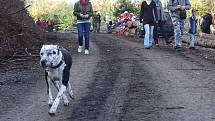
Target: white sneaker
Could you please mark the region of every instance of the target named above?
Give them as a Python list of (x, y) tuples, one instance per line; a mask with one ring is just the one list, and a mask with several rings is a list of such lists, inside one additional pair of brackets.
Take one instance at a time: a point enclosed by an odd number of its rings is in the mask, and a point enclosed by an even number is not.
[(82, 51), (83, 46), (79, 46), (78, 49), (78, 53), (81, 53)]
[(89, 55), (89, 50), (85, 49), (85, 55)]

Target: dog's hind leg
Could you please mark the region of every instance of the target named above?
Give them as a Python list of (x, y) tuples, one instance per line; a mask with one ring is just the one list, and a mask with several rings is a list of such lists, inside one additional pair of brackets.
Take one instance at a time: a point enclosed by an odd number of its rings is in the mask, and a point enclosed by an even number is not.
[(50, 116), (51, 115), (54, 115), (57, 109), (60, 102), (60, 98), (61, 99), (63, 95), (66, 90), (66, 86), (62, 85), (61, 85), (59, 89), (59, 91), (56, 98), (55, 99), (51, 108), (49, 111)]
[[(64, 102), (64, 106), (68, 106), (69, 105), (69, 101), (66, 95), (65, 94), (64, 92), (62, 96)], [(56, 82), (53, 82), (57, 90), (59, 91), (59, 86), (60, 88), (59, 83), (59, 81), (54, 81)]]
[(74, 99), (74, 95), (71, 87), (71, 85), (68, 81), (68, 89), (69, 95), (71, 99)]

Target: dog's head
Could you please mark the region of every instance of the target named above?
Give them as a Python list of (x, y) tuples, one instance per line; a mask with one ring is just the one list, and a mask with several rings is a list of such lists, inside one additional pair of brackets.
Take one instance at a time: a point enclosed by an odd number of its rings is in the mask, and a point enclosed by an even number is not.
[(54, 67), (58, 65), (62, 60), (62, 54), (60, 50), (60, 47), (57, 45), (43, 45), (40, 51), (40, 63), (43, 68), (50, 67)]

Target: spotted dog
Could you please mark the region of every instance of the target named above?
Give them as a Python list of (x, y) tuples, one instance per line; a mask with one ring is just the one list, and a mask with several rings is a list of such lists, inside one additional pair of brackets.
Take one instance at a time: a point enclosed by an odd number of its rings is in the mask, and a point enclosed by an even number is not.
[[(43, 45), (40, 51), (40, 62), (41, 66), (45, 69), (45, 78), (47, 85), (47, 92), (49, 97), (48, 99), (48, 103), (51, 108), (50, 107), (49, 113), (50, 115), (54, 115), (56, 112), (58, 106), (61, 99), (63, 99), (64, 104), (66, 107), (69, 103), (69, 101), (65, 93), (67, 90), (68, 89), (69, 96), (72, 98), (73, 98), (73, 94), (70, 83), (69, 84), (70, 71), (72, 63), (72, 59), (71, 56), (67, 50), (57, 45)], [(53, 99), (51, 88), (50, 85), (52, 81), (54, 85), (57, 88), (58, 92), (58, 93), (55, 99)]]

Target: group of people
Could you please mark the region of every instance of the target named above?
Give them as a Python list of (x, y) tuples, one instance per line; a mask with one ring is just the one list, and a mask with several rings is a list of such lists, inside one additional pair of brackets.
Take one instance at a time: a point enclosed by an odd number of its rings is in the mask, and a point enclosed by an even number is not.
[[(168, 10), (170, 11), (174, 29), (174, 44), (173, 46), (176, 51), (182, 51), (182, 42), (183, 36), (185, 32), (185, 20), (188, 20), (189, 28), (190, 43), (189, 48), (194, 50), (195, 36), (198, 31), (198, 26), (199, 20), (197, 19), (198, 9), (192, 9), (191, 12), (193, 14), (189, 17), (187, 17), (186, 11), (191, 9), (190, 0), (168, 0)], [(158, 44), (158, 27), (160, 27), (164, 38), (164, 44), (168, 44), (169, 42), (167, 34), (164, 26), (166, 19), (164, 13), (164, 9), (163, 9), (161, 0), (144, 0), (141, 5), (140, 18), (140, 23), (142, 23), (144, 27), (145, 32), (144, 41), (144, 47), (149, 50), (154, 44)], [(89, 38), (91, 22), (89, 18), (93, 17), (93, 27), (95, 32), (99, 32), (101, 23), (101, 17), (99, 13), (93, 12), (92, 3), (87, 0), (80, 0), (74, 4), (74, 14), (77, 18), (77, 22), (78, 36), (79, 43), (78, 52), (81, 53), (83, 49), (83, 38), (85, 38), (85, 45), (84, 50), (85, 54), (89, 54)], [(137, 28), (136, 20), (136, 16), (132, 13), (125, 11), (118, 19), (112, 22), (108, 13), (105, 17), (106, 29), (106, 33), (111, 33), (112, 27), (115, 32), (120, 34), (124, 34), (130, 30)], [(207, 33), (208, 27), (206, 32), (203, 29), (204, 23), (206, 23), (204, 19), (209, 17), (205, 14), (201, 23), (201, 28), (203, 32)], [(211, 22), (209, 28), (213, 28), (215, 24), (215, 17), (210, 16), (212, 17)]]
[(55, 24), (53, 20), (49, 18), (48, 20), (42, 19), (43, 18), (39, 19), (39, 17), (35, 22), (35, 24), (41, 28), (41, 30), (45, 32), (45, 31), (52, 32), (53, 32), (54, 28), (54, 24)]
[[(185, 31), (185, 22), (187, 18), (189, 27), (188, 33), (190, 37), (190, 41), (189, 48), (191, 49), (195, 49), (194, 45), (195, 43), (195, 37), (198, 32), (198, 24), (200, 23), (198, 19), (197, 20), (198, 10), (196, 9), (192, 9), (191, 12), (191, 16), (187, 17), (186, 11), (191, 9), (191, 5), (189, 0), (169, 0), (168, 3), (168, 10), (170, 11), (173, 24), (174, 28), (174, 49), (178, 51), (182, 51), (182, 36), (184, 35)], [(156, 28), (157, 30), (158, 26), (160, 27), (164, 37), (164, 43), (167, 44), (168, 42), (168, 38), (166, 34), (165, 28), (163, 27), (165, 20), (162, 4), (160, 0), (146, 0), (142, 2), (140, 14), (140, 22), (143, 23), (145, 31), (144, 43), (144, 47), (147, 49), (151, 48), (153, 44), (158, 44), (158, 38)], [(202, 21), (201, 22), (201, 29), (202, 33), (206, 33), (208, 34), (213, 33), (215, 25), (215, 16), (213, 16), (209, 13), (207, 12), (203, 17)]]
[(111, 20), (111, 24), (107, 25), (111, 27), (111, 28), (116, 34), (121, 35), (126, 35), (131, 34), (129, 35), (134, 35), (137, 28), (137, 26), (136, 15), (134, 13), (130, 13), (127, 11), (126, 11), (123, 13), (119, 15), (121, 16), (112, 22)]
[(144, 46), (146, 49), (150, 49), (152, 47), (153, 43), (157, 45), (158, 43), (158, 27), (160, 27), (162, 31), (162, 33), (164, 37), (164, 44), (168, 44), (168, 39), (166, 31), (164, 27), (164, 23), (166, 20), (164, 13), (164, 12), (161, 1), (159, 0), (146, 0), (141, 3), (140, 17), (140, 23), (142, 23), (144, 27), (145, 32), (144, 41)]
[[(161, 1), (159, 0), (146, 0), (142, 2), (140, 14), (140, 22), (143, 23), (145, 31), (144, 43), (144, 47), (147, 49), (149, 49), (152, 47), (153, 43), (157, 44), (158, 42), (158, 40), (156, 36), (152, 34), (157, 34), (157, 32), (153, 30), (156, 29), (160, 26), (161, 30), (163, 33), (165, 41), (163, 42), (166, 44), (168, 43), (168, 39), (166, 34), (165, 29), (163, 26), (165, 21), (165, 18)], [(177, 49), (175, 50), (180, 51), (182, 47), (182, 35), (184, 34), (185, 30), (185, 24), (186, 14), (186, 10), (189, 10), (191, 7), (190, 1), (188, 0), (169, 0), (168, 5), (168, 9), (170, 10), (174, 27), (174, 49)], [(196, 16), (192, 16), (194, 17), (190, 17), (190, 28), (189, 32), (190, 34), (194, 34), (198, 31), (197, 30), (196, 24), (197, 26)], [(190, 44), (190, 48), (192, 48), (195, 46), (192, 44)], [(193, 39), (192, 39), (190, 43), (193, 43)], [(193, 13), (196, 12), (196, 10), (193, 10)], [(194, 15), (196, 14), (191, 14)]]

